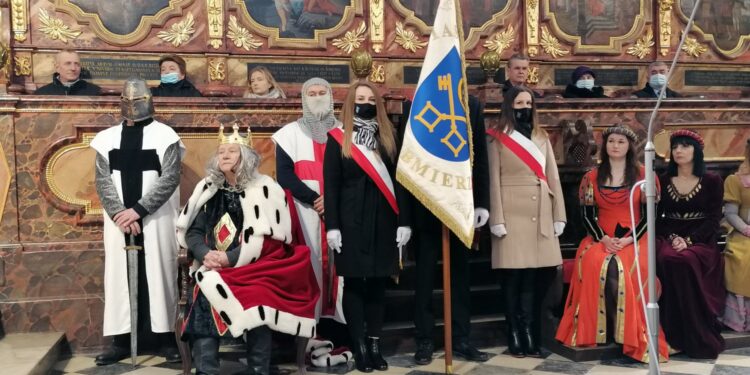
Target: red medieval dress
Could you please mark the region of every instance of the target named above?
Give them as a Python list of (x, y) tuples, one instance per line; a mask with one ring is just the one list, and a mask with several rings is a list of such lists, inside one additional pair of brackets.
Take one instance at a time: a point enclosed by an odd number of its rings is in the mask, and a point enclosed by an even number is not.
[[(642, 362), (648, 362), (648, 334), (645, 315), (641, 303), (642, 296), (638, 284), (634, 244), (626, 246), (616, 253), (610, 253), (600, 241), (605, 235), (621, 238), (632, 235), (629, 202), (630, 186), (616, 187), (602, 186), (597, 183), (598, 168), (585, 175), (580, 185), (579, 195), (583, 219), (588, 235), (583, 239), (578, 248), (564, 312), (555, 338), (571, 347), (584, 347), (605, 344), (608, 336), (613, 337), (615, 342), (623, 346), (623, 354)], [(647, 294), (647, 240), (644, 205), (639, 204), (635, 209), (636, 235), (640, 250), (638, 260), (643, 278), (643, 290)], [(614, 301), (605, 301), (605, 287), (610, 260), (617, 263), (617, 282), (616, 295), (610, 296)], [(668, 350), (663, 331), (659, 330), (659, 348), (660, 360), (668, 360)], [(607, 332), (607, 314), (616, 314), (614, 332)], [(641, 202), (641, 189), (636, 189), (633, 202)], [(616, 308), (616, 312), (607, 310), (607, 305)]]

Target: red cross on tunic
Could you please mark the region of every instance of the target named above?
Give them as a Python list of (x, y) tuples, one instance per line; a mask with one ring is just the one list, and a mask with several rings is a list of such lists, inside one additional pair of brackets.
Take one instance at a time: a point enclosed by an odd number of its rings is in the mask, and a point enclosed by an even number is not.
[[(333, 268), (333, 275), (328, 275), (329, 266), (328, 249), (327, 245), (325, 225), (321, 217), (320, 233), (321, 237), (322, 268), (323, 276), (323, 286), (321, 291), (322, 305), (322, 315), (330, 316), (334, 316), (336, 311), (336, 306), (338, 286), (338, 278)], [(296, 161), (294, 164), (295, 175), (302, 180), (310, 180), (317, 181), (319, 186), (321, 197), (324, 191), (323, 168), (323, 163), (326, 144), (322, 143), (313, 142), (313, 148), (314, 160), (306, 160)], [(328, 283), (332, 280), (334, 284), (330, 289)], [(330, 290), (333, 295), (328, 295)]]

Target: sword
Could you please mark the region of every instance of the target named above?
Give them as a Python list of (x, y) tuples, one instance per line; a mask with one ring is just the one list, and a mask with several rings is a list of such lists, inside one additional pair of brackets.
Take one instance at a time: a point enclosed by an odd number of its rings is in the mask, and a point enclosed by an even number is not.
[(335, 282), (334, 275), (334, 255), (335, 251), (332, 247), (328, 246), (327, 248), (328, 254), (328, 262), (327, 266), (328, 276), (328, 283), (327, 287), (328, 291), (328, 306), (335, 306), (333, 296), (334, 280)]
[(136, 367), (137, 353), (138, 307), (138, 252), (144, 248), (135, 244), (135, 236), (131, 234), (126, 234), (126, 245), (124, 249), (127, 253), (128, 286), (129, 290), (130, 317), (131, 337), (131, 356), (132, 366)]

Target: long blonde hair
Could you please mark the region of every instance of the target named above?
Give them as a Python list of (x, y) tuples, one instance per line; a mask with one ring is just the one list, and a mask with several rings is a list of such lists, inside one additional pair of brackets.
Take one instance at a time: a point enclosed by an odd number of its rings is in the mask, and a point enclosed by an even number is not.
[(248, 72), (247, 81), (247, 87), (245, 92), (243, 96), (247, 97), (255, 92), (252, 91), (251, 78), (254, 72), (258, 72), (262, 73), (265, 77), (267, 81), (271, 84), (271, 88), (269, 90), (270, 94), (274, 89), (278, 91), (281, 98), (287, 98), (283, 90), (278, 84), (270, 70), (264, 66), (256, 66)]
[(376, 102), (376, 118), (378, 125), (378, 130), (377, 137), (378, 143), (391, 161), (395, 161), (397, 152), (396, 147), (395, 134), (393, 125), (389, 119), (387, 114), (382, 96), (377, 88), (367, 81), (356, 81), (350, 87), (342, 107), (340, 119), (344, 127), (344, 139), (342, 149), (342, 154), (344, 157), (351, 158), (354, 110), (356, 93), (357, 88), (364, 86), (370, 88), (374, 94)]

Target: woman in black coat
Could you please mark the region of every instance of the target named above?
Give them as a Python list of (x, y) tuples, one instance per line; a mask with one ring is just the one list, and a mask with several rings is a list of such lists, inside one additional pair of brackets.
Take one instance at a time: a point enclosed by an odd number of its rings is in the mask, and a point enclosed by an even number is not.
[(573, 72), (571, 76), (571, 83), (568, 84), (563, 95), (564, 98), (608, 98), (608, 96), (604, 94), (602, 86), (595, 86), (595, 80), (596, 76), (593, 70), (586, 66), (578, 66)]
[(387, 370), (388, 366), (380, 353), (379, 338), (383, 325), (385, 287), (389, 277), (398, 273), (399, 249), (405, 245), (411, 237), (409, 205), (402, 201), (408, 196), (395, 180), (395, 163), (397, 155), (395, 132), (385, 110), (382, 98), (370, 83), (358, 82), (351, 86), (342, 109), (341, 120), (345, 127), (330, 130), (324, 158), (325, 216), (328, 246), (336, 250), (335, 263), (337, 275), (344, 277), (343, 307), (348, 329), (353, 342), (356, 366), (359, 371)]

